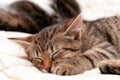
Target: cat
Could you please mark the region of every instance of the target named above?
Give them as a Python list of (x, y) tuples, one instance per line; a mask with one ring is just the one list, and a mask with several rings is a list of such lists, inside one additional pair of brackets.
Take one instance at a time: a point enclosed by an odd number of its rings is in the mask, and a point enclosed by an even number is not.
[(120, 26), (120, 17), (118, 16), (111, 17), (107, 18), (102, 18), (98, 20), (94, 21), (83, 21), (80, 13), (79, 15), (71, 19), (69, 19), (65, 21), (58, 24), (53, 25), (49, 27), (42, 29), (39, 33), (32, 35), (28, 37), (18, 38), (11, 38), (9, 39), (15, 42), (16, 42), (22, 46), (25, 50), (28, 55), (29, 60), (41, 71), (44, 72), (51, 73), (59, 75), (73, 75), (82, 73), (88, 70), (93, 69), (99, 66), (101, 73), (107, 74), (105, 73), (114, 74), (120, 74)]
[[(33, 63), (36, 66), (42, 71), (56, 74), (61, 75), (67, 75), (78, 74), (90, 69), (97, 67), (100, 62), (100, 72), (105, 73), (120, 74), (120, 67), (119, 60), (105, 60), (108, 59), (119, 59), (119, 34), (119, 25), (119, 18), (115, 17), (97, 20), (92, 22), (88, 22), (86, 21), (82, 22), (80, 16), (78, 16), (70, 21), (69, 20), (64, 22), (64, 20), (71, 18), (77, 14), (79, 11), (80, 13), (80, 8), (78, 4), (77, 4), (75, 0), (53, 0), (53, 2), (50, 6), (55, 12), (55, 13), (51, 15), (47, 13), (41, 7), (34, 3), (29, 0), (24, 0), (20, 1), (17, 1), (6, 7), (9, 9), (4, 9), (0, 8), (0, 30), (8, 30), (25, 32), (30, 33), (35, 33), (39, 32), (39, 33), (29, 37), (25, 38), (11, 38), (14, 40), (25, 48), (27, 54), (28, 54), (29, 58)], [(99, 40), (101, 44), (101, 41), (105, 42), (105, 45), (104, 43), (99, 46), (97, 46)], [(88, 26), (88, 28), (86, 27), (84, 32), (84, 27), (82, 30), (82, 27), (78, 28), (79, 26), (84, 26)], [(117, 26), (115, 28), (110, 26), (115, 26), (113, 25)], [(58, 29), (62, 28), (63, 28), (62, 31)], [(43, 61), (42, 59), (41, 61), (41, 57), (45, 60)], [(57, 36), (59, 37), (52, 37), (54, 36), (58, 35)], [(105, 47), (105, 50), (101, 49)], [(118, 23), (114, 22), (117, 20)], [(43, 37), (39, 40), (39, 39), (40, 37)], [(54, 43), (55, 39), (57, 41)], [(36, 53), (40, 53), (38, 54), (36, 56)], [(43, 64), (41, 66), (41, 63), (45, 63)], [(110, 47), (108, 46), (106, 45), (110, 45)], [(95, 39), (95, 42), (91, 42), (94, 41)], [(43, 46), (44, 48), (40, 47)], [(93, 27), (96, 26), (98, 27)], [(89, 34), (87, 33), (90, 32)], [(64, 47), (66, 48), (61, 48)], [(49, 52), (44, 52), (47, 51)], [(94, 54), (92, 53), (95, 52)]]
[[(5, 7), (5, 8), (0, 6), (0, 30), (13, 31), (17, 31), (29, 33), (33, 33), (31, 34), (37, 33), (42, 29), (53, 24), (56, 24), (65, 20), (69, 18), (71, 18), (76, 15), (76, 13), (80, 12), (80, 8), (77, 3), (73, 0), (52, 0), (50, 6), (49, 4), (50, 9), (49, 11), (45, 11), (47, 10), (45, 9), (40, 5), (37, 5), (36, 0), (36, 2), (32, 0), (19, 0), (21, 1), (16, 1), (12, 2), (6, 6)], [(61, 6), (62, 4), (62, 8)]]

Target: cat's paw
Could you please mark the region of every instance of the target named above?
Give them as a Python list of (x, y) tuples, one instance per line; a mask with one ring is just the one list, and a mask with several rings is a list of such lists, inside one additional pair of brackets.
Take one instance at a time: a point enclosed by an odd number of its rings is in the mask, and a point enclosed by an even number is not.
[(99, 68), (101, 72), (101, 73), (106, 74), (120, 74), (120, 60), (104, 60), (106, 61), (102, 61), (99, 65)]
[(75, 66), (68, 64), (62, 64), (53, 69), (53, 73), (59, 75), (73, 75), (78, 73), (78, 72), (75, 67)]

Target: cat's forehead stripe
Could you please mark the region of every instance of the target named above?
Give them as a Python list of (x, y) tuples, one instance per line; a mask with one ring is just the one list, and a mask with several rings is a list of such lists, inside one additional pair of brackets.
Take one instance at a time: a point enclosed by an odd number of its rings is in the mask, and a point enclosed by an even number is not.
[(49, 27), (48, 27), (44, 29), (39, 33), (36, 35), (35, 44), (36, 42), (37, 46), (41, 47), (42, 51), (46, 51), (44, 50), (48, 49), (48, 47), (51, 48), (52, 46), (49, 41), (51, 40), (57, 31), (57, 29), (58, 29), (56, 25), (55, 27), (53, 26)]

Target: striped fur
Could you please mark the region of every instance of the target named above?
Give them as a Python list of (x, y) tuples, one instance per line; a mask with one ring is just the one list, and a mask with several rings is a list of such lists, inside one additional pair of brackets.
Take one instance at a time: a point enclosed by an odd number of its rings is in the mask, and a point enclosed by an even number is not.
[[(31, 62), (43, 72), (54, 73), (54, 74), (63, 75), (71, 75), (83, 73), (84, 71), (92, 69), (98, 66), (98, 65), (101, 61), (108, 60), (115, 60), (120, 59), (120, 17), (116, 16), (115, 17), (105, 18), (90, 22), (86, 22), (86, 21), (83, 22), (80, 15), (78, 15), (78, 16), (74, 18), (63, 23), (62, 23), (45, 28), (42, 30), (37, 34), (36, 34), (32, 40), (28, 41), (30, 37), (26, 38), (25, 41), (26, 41), (30, 44), (25, 44), (23, 45), (24, 39), (21, 43), (19, 42), (24, 48), (25, 45), (25, 49), (28, 55)], [(112, 61), (113, 65), (111, 65), (112, 64), (108, 61), (106, 62), (102, 62), (100, 65), (100, 69), (102, 73), (111, 73), (114, 66), (115, 70), (114, 73), (119, 73), (120, 70), (118, 69), (120, 68), (119, 64), (115, 63), (115, 61)], [(19, 39), (16, 39), (17, 41), (18, 43)], [(111, 68), (107, 69), (109, 68), (107, 67), (113, 67)], [(118, 65), (116, 66), (114, 64)]]

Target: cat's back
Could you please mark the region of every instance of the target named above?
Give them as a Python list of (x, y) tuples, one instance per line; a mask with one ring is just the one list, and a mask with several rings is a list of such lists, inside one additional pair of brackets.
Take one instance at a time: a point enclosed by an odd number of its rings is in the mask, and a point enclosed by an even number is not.
[(95, 27), (100, 29), (101, 27), (102, 29), (105, 28), (109, 28), (109, 30), (113, 31), (113, 30), (117, 32), (119, 32), (120, 30), (120, 16), (116, 16), (112, 17), (104, 18), (93, 21), (89, 22), (94, 26), (97, 26)]
[(95, 25), (95, 27), (99, 29), (97, 30), (100, 30), (104, 33), (112, 33), (120, 37), (119, 35), (120, 31), (120, 16), (116, 16), (112, 17), (104, 18), (94, 21), (91, 22), (94, 27)]
[(99, 33), (103, 36), (105, 37), (103, 38), (105, 38), (112, 44), (117, 47), (120, 52), (120, 16), (112, 16), (114, 17), (103, 18), (95, 21), (89, 22), (90, 24), (89, 28), (90, 26), (91, 28), (94, 27), (96, 31), (95, 30), (96, 34)]

